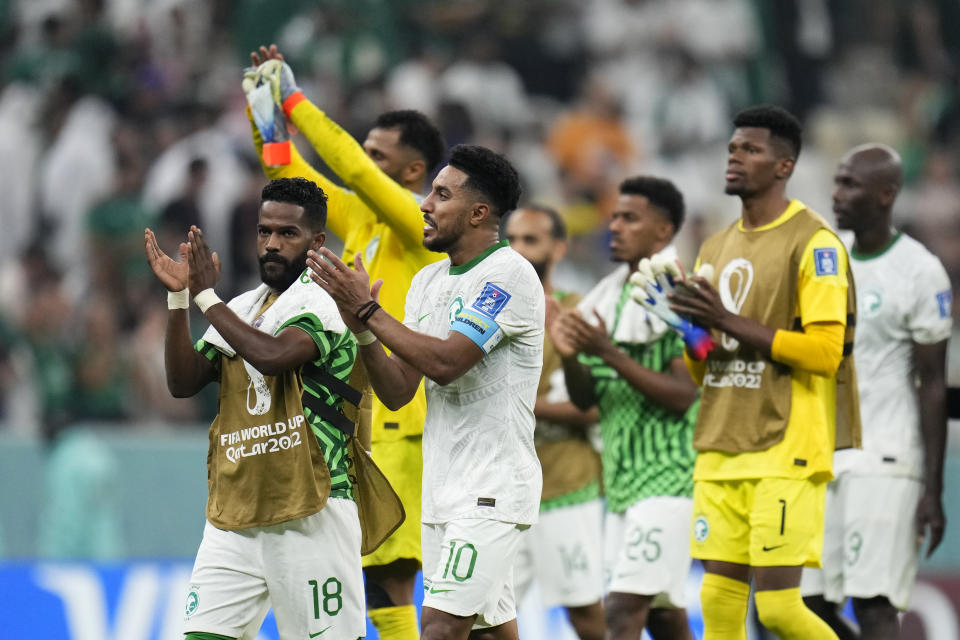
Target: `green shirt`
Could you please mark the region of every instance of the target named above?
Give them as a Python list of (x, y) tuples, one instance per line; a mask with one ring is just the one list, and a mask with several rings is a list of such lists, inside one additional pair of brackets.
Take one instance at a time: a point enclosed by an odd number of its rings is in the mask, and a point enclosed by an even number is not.
[[(651, 496), (692, 496), (693, 486), (692, 473), (696, 455), (691, 443), (699, 405), (699, 398), (682, 414), (666, 408), (637, 390), (598, 357), (581, 355), (580, 361), (590, 367), (599, 412), (603, 447), (602, 456), (603, 478), (608, 510), (617, 513), (625, 511), (632, 504)], [(650, 344), (618, 343), (618, 347), (643, 366), (658, 372), (668, 372), (673, 359), (683, 357), (684, 345), (679, 335), (671, 330)], [(629, 297), (629, 283), (625, 285), (616, 309), (615, 329), (624, 305)]]

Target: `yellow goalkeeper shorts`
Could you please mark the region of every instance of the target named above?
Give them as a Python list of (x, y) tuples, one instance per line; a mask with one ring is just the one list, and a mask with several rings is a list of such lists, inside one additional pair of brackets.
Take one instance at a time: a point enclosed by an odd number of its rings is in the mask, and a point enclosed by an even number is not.
[(825, 496), (826, 482), (780, 478), (765, 478), (733, 481), (696, 481), (694, 489), (693, 519), (691, 533), (691, 556), (703, 560), (717, 560), (753, 566), (798, 566), (819, 567), (823, 543)]

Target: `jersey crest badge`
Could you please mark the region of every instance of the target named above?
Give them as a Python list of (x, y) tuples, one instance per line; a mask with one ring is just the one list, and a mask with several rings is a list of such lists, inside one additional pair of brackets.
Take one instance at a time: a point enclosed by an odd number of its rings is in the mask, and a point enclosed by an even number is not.
[(487, 282), (484, 287), (481, 293), (471, 306), (482, 314), (494, 320), (505, 306), (511, 297), (511, 295), (493, 283)]
[(819, 276), (838, 275), (838, 271), (837, 250), (834, 248), (819, 248), (814, 250), (814, 259), (816, 275)]
[(706, 517), (702, 515), (699, 515), (694, 522), (693, 529), (693, 535), (695, 540), (700, 543), (704, 542), (708, 538), (710, 529), (708, 521)]

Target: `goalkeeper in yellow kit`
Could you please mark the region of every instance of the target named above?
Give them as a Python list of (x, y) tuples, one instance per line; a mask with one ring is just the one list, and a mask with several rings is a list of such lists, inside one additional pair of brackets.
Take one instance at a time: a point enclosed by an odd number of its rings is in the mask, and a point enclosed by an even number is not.
[[(343, 260), (352, 267), (354, 257), (359, 251), (372, 281), (383, 277), (387, 282), (380, 291), (379, 302), (392, 316), (403, 317), (405, 298), (413, 276), (423, 267), (445, 256), (423, 248), (423, 215), (419, 208), (420, 194), (432, 171), (444, 157), (445, 144), (439, 130), (422, 114), (411, 110), (384, 113), (376, 121), (362, 146), (300, 92), (288, 65), (283, 64), (278, 105), (259, 109), (251, 99), (254, 140), (269, 178), (304, 177), (317, 183), (328, 196), (328, 228), (344, 241)], [(372, 450), (374, 459), (402, 499), (407, 514), (404, 523), (382, 546), (364, 558), (367, 611), (383, 640), (405, 640), (419, 637), (412, 592), (421, 560), (420, 532), (421, 442), (426, 405), (422, 384), (413, 401), (397, 411), (390, 411), (376, 397), (372, 398)], [(289, 120), (304, 134), (318, 154), (348, 188), (340, 187), (311, 167), (287, 141), (284, 118)], [(250, 54), (255, 67), (270, 59), (283, 61), (275, 46)], [(264, 143), (279, 143), (289, 146), (289, 154), (265, 153)]]

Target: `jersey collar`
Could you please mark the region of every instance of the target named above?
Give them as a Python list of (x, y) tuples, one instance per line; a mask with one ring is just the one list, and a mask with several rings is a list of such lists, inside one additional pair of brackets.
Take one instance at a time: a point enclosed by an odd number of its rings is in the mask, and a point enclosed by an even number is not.
[(504, 239), (489, 247), (466, 263), (457, 266), (451, 265), (449, 268), (449, 275), (460, 275), (467, 272), (498, 249), (509, 246), (508, 240)]
[(785, 223), (800, 211), (806, 209), (806, 205), (797, 199), (792, 199), (786, 209), (774, 220), (766, 224), (756, 228), (748, 230), (743, 227), (743, 222), (742, 218), (737, 222), (738, 228), (741, 232), (756, 232), (768, 230), (781, 225)]

